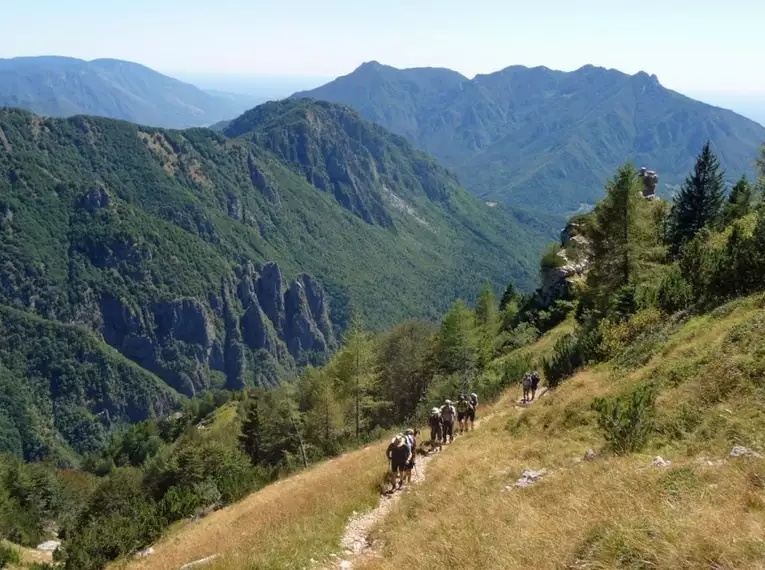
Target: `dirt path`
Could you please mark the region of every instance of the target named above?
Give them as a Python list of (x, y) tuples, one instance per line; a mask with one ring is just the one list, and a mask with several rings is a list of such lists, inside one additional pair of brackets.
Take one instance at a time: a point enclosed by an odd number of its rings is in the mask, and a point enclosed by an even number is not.
[[(377, 546), (370, 538), (374, 529), (380, 524), (407, 492), (424, 481), (429, 463), (440, 453), (426, 455), (420, 455), (417, 460), (416, 469), (412, 476), (412, 483), (401, 490), (388, 495), (382, 495), (378, 506), (369, 512), (354, 515), (348, 522), (340, 542), (341, 548), (341, 553), (331, 555), (329, 562), (320, 567), (324, 570), (351, 570), (363, 560), (380, 555)], [(525, 408), (532, 405), (548, 393), (548, 388), (543, 388), (533, 402), (523, 403), (515, 402), (514, 408)], [(497, 412), (493, 412), (475, 421), (475, 428), (479, 428), (482, 423), (491, 419)], [(450, 451), (451, 444), (443, 447), (441, 453)], [(456, 441), (461, 440), (458, 435)]]

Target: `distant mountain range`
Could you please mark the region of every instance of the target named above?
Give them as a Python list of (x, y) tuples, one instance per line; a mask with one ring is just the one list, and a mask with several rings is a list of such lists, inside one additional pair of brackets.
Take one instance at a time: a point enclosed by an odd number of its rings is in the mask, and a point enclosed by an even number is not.
[(659, 171), (661, 188), (683, 181), (704, 141), (710, 138), (730, 181), (752, 170), (759, 145), (765, 140), (765, 127), (732, 112), (696, 101), (663, 87), (656, 77), (642, 72), (634, 75), (588, 65), (570, 73), (538, 67), (513, 66), (498, 72), (469, 79), (454, 71), (440, 68), (397, 69), (374, 61), (363, 64), (353, 72), (316, 89), (295, 93), (293, 97), (307, 97), (347, 104), (358, 110), (364, 117), (402, 135), (455, 170), (467, 190), (486, 200), (494, 200), (540, 212), (569, 213), (600, 198), (607, 179), (624, 160)]
[(110, 59), (87, 61), (71, 58), (50, 56), (0, 59), (0, 106), (23, 108), (45, 116), (64, 117), (81, 114), (101, 116), (126, 120), (140, 124), (172, 128), (207, 126), (225, 119), (231, 119), (259, 102), (256, 97), (229, 93), (205, 92), (194, 86), (161, 74), (140, 64)]

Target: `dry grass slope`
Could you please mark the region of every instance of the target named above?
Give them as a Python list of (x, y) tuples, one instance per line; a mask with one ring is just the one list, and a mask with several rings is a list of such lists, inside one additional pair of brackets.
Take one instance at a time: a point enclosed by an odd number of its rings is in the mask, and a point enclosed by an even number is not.
[[(405, 494), (371, 537), (380, 548), (378, 556), (354, 561), (354, 570), (457, 568), (464, 569), (722, 569), (765, 568), (765, 461), (755, 457), (728, 457), (734, 444), (765, 452), (765, 301), (753, 296), (684, 323), (635, 366), (605, 364), (583, 371), (527, 409), (515, 406), (516, 390), (510, 390), (501, 401), (481, 412), (486, 419), (479, 429), (463, 437), (429, 463), (426, 481)], [(225, 570), (303, 568), (336, 552), (347, 518), (374, 505), (384, 463), (382, 443), (325, 463), (254, 494), (243, 502), (175, 532), (156, 546), (156, 555), (124, 566), (131, 570), (169, 569), (216, 552), (224, 556), (206, 568)], [(659, 388), (655, 429), (644, 452), (618, 457), (608, 452), (591, 403), (597, 397), (621, 394), (648, 382)], [(528, 488), (510, 488), (525, 469), (549, 469), (543, 480)], [(553, 337), (570, 327), (568, 323), (529, 349), (538, 356), (551, 350)], [(668, 468), (651, 465), (655, 454), (673, 462)], [(581, 461), (585, 450), (593, 448), (599, 457), (593, 461)]]
[[(524, 410), (508, 407), (470, 437), (475, 441), (431, 466), (428, 485), (407, 496), (380, 531), (380, 538), (388, 545), (382, 558), (361, 567), (369, 570), (448, 567), (469, 569), (560, 568), (594, 569), (765, 568), (765, 466), (760, 458), (727, 458), (733, 444), (764, 449), (765, 317), (761, 299), (753, 298), (735, 304), (713, 314), (690, 321), (644, 366), (627, 373), (605, 366), (582, 372), (534, 406)], [(645, 453), (616, 458), (603, 452), (597, 461), (580, 461), (587, 448), (599, 450), (605, 445), (590, 404), (594, 397), (623, 392), (646, 380), (661, 386), (656, 434)], [(551, 468), (551, 473), (531, 488), (504, 490), (527, 468)], [(654, 453), (673, 461), (671, 467), (652, 467)]]

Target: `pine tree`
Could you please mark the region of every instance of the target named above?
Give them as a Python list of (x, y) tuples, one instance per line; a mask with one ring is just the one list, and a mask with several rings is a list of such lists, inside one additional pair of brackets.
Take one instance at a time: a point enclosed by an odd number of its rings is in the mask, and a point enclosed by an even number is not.
[(744, 174), (732, 189), (724, 208), (724, 220), (727, 225), (745, 216), (751, 212), (752, 207), (753, 189)]
[(414, 319), (397, 325), (381, 338), (379, 345), (378, 362), (380, 377), (375, 396), (385, 404), (386, 417), (377, 418), (377, 424), (385, 427), (402, 424), (413, 417), (419, 404), (428, 392), (433, 376), (433, 345), (436, 330), (433, 325), (425, 321)]
[(592, 268), (588, 274), (587, 281), (588, 288), (586, 305), (602, 313), (607, 312), (612, 305), (612, 296), (638, 279), (645, 266), (660, 233), (652, 214), (651, 203), (642, 197), (642, 186), (635, 169), (630, 163), (619, 169), (616, 175), (606, 186), (606, 198), (597, 205), (592, 233)]
[(507, 286), (502, 296), (499, 307), (499, 311), (504, 311), (510, 303), (517, 302), (518, 294), (513, 283), (511, 281)]
[(247, 454), (254, 465), (258, 464), (261, 458), (261, 426), (258, 406), (259, 402), (258, 398), (254, 398), (250, 403), (247, 412), (246, 418), (242, 425), (241, 432), (239, 439), (241, 449)]
[(688, 176), (680, 192), (676, 197), (673, 205), (670, 235), (673, 250), (676, 254), (685, 243), (695, 236), (697, 232), (708, 225), (712, 225), (719, 221), (724, 198), (724, 184), (723, 177), (724, 173), (720, 168), (719, 160), (711, 150), (711, 144), (707, 140), (697, 158), (693, 173)]
[(438, 337), (437, 346), (437, 356), (439, 367), (447, 374), (459, 373), (466, 379), (474, 369), (477, 361), (479, 340), (474, 313), (466, 306), (462, 300), (457, 300), (444, 317)]
[(361, 319), (358, 313), (354, 311), (346, 336), (344, 346), (336, 357), (335, 372), (338, 384), (342, 389), (343, 393), (350, 397), (352, 410), (351, 414), (356, 441), (359, 441), (369, 411), (379, 405), (371, 396), (372, 389), (378, 379), (378, 372), (376, 368), (375, 347), (370, 335), (363, 330)]
[(486, 364), (492, 357), (494, 350), (494, 343), (498, 330), (498, 314), (496, 300), (489, 283), (485, 283), (478, 299), (475, 310), (476, 318), (476, 322), (479, 328), (479, 351), (480, 361), (482, 365)]
[(339, 451), (339, 438), (344, 426), (342, 407), (334, 387), (330, 364), (326, 368), (318, 369), (310, 366), (306, 368), (303, 375), (298, 382), (298, 392), (301, 398), (301, 408), (305, 413), (306, 434), (307, 432), (316, 446), (327, 454), (332, 454)]

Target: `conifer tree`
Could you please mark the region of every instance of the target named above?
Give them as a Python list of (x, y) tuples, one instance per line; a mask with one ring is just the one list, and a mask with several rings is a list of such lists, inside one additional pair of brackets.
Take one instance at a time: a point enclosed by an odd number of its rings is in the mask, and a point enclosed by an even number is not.
[(337, 381), (343, 392), (351, 398), (351, 415), (353, 419), (355, 438), (360, 441), (362, 428), (365, 424), (366, 414), (379, 404), (372, 399), (371, 394), (378, 377), (375, 355), (375, 347), (370, 335), (364, 331), (359, 312), (353, 312), (345, 340), (345, 344), (337, 356), (335, 371)]
[(479, 328), (479, 355), (481, 363), (484, 364), (490, 360), (494, 349), (494, 343), (498, 330), (498, 314), (496, 300), (489, 283), (485, 283), (478, 299), (475, 310), (476, 322)]
[(378, 425), (387, 426), (402, 423), (412, 418), (419, 404), (427, 393), (433, 377), (433, 344), (436, 328), (430, 323), (416, 318), (397, 325), (382, 337), (379, 342), (378, 363), (380, 375), (375, 397), (385, 404), (386, 417), (380, 417), (377, 421)]
[(518, 294), (513, 283), (509, 282), (502, 296), (499, 307), (499, 311), (505, 311), (508, 305), (513, 302), (517, 302)]
[(724, 199), (724, 189), (723, 172), (720, 168), (719, 160), (713, 152), (709, 141), (707, 141), (698, 156), (693, 171), (687, 178), (675, 200), (671, 215), (670, 241), (675, 255), (685, 243), (695, 236), (697, 232), (706, 226), (715, 224), (719, 221)]
[(245, 421), (243, 422), (239, 439), (241, 449), (247, 454), (254, 465), (258, 464), (260, 460), (261, 444), (261, 428), (260, 417), (258, 407), (259, 401), (257, 397), (251, 401), (247, 410)]
[(623, 296), (632, 289), (626, 287), (638, 278), (645, 265), (652, 247), (658, 239), (659, 231), (652, 216), (650, 203), (642, 197), (641, 185), (634, 167), (630, 163), (620, 168), (615, 176), (606, 186), (606, 198), (597, 205), (595, 212), (595, 222), (592, 231), (592, 268), (587, 276), (588, 294), (588, 304), (600, 312), (607, 312), (614, 294), (619, 290), (621, 297), (620, 306), (624, 307), (630, 304)]
[(466, 378), (476, 365), (478, 354), (478, 337), (474, 313), (468, 308), (462, 300), (457, 300), (444, 317), (438, 337), (437, 348), (437, 355), (439, 366), (446, 374), (459, 373)]
[(744, 174), (732, 189), (724, 208), (724, 222), (728, 224), (749, 214), (752, 208), (753, 188)]

